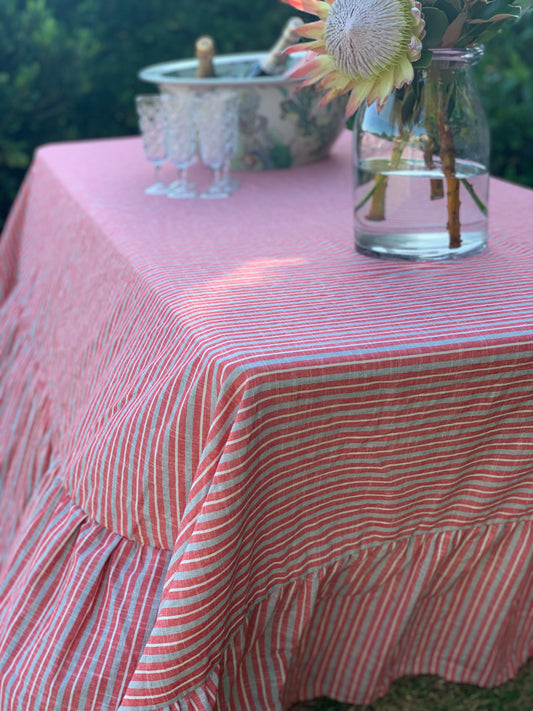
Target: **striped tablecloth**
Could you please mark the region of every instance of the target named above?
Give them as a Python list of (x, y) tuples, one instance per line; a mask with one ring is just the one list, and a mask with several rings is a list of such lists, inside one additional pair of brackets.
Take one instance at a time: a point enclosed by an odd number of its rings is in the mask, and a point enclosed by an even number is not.
[[(357, 255), (353, 250), (350, 134), (340, 138), (330, 159), (305, 168), (241, 175), (242, 187), (228, 200), (171, 200), (142, 193), (151, 176), (138, 138), (49, 145), (38, 151), (0, 240), (0, 563), (0, 711), (281, 710), (300, 700), (324, 695), (356, 703), (371, 702), (404, 673), (434, 673), (450, 679), (492, 685), (506, 681), (533, 652), (533, 192), (497, 180), (491, 184), (490, 246), (486, 253), (454, 263), (415, 264), (378, 261)], [(191, 173), (200, 183), (209, 180), (208, 170), (197, 165)]]

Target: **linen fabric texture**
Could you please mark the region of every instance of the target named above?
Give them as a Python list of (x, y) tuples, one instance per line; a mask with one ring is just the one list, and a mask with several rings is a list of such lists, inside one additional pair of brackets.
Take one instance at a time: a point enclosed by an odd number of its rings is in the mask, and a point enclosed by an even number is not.
[[(356, 703), (370, 703), (403, 674), (432, 673), (457, 681), (493, 686), (510, 678), (533, 652), (532, 479), (533, 429), (533, 254), (531, 250), (532, 191), (498, 181), (491, 184), (491, 235), (488, 253), (455, 263), (423, 264), (377, 262), (353, 253), (351, 216), (350, 134), (339, 139), (330, 158), (311, 167), (246, 174), (240, 189), (226, 201), (175, 201), (142, 194), (151, 173), (138, 138), (51, 145), (39, 149), (0, 240), (0, 557), (0, 709), (52, 711), (231, 711), (288, 709), (295, 701), (323, 696)], [(195, 165), (197, 180), (208, 175)]]

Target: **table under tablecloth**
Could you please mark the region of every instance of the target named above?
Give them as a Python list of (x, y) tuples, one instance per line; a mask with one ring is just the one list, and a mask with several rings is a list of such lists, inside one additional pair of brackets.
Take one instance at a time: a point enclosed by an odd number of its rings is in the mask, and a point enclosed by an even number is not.
[[(489, 249), (484, 254), (449, 263), (406, 263), (371, 260), (353, 249), (350, 133), (344, 134), (327, 160), (296, 169), (241, 174), (242, 186), (227, 200), (174, 200), (142, 193), (151, 176), (138, 138), (56, 144), (39, 148), (0, 239), (0, 710), (287, 710), (296, 700), (325, 696), (356, 703), (371, 702), (403, 674), (433, 673), (454, 680), (494, 686), (513, 676), (533, 651), (533, 192), (501, 181), (491, 181)], [(195, 165), (192, 178), (209, 181), (207, 169)]]

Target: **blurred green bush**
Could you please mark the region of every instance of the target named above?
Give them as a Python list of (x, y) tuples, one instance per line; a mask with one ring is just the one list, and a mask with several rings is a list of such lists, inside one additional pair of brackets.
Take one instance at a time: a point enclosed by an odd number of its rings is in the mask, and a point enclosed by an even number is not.
[(478, 82), (491, 129), (491, 170), (493, 174), (512, 181), (533, 187), (533, 11), (529, 11), (516, 23), (511, 22), (486, 45), (484, 57), (476, 69)]
[[(133, 98), (136, 93), (155, 89), (137, 79), (137, 71), (148, 64), (193, 56), (195, 38), (206, 32), (215, 37), (218, 54), (266, 49), (273, 43), (281, 27), (294, 10), (276, 0), (216, 0), (179, 0), (170, 3), (163, 0), (0, 0), (0, 228), (37, 146), (48, 142), (135, 134), (137, 129)], [(478, 69), (479, 84), (491, 123), (493, 140), (492, 173), (533, 187), (533, 29), (530, 15), (516, 23), (512, 23), (492, 40)]]

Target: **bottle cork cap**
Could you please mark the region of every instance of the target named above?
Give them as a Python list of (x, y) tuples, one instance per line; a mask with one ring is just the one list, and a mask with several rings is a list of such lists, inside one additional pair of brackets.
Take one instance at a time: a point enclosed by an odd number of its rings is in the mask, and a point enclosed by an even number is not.
[(286, 24), (285, 29), (289, 31), (293, 31), (304, 24), (304, 22), (302, 18), (298, 16), (294, 16), (290, 18)]
[(212, 56), (214, 53), (214, 41), (212, 37), (207, 35), (199, 37), (196, 41), (195, 46), (197, 56)]
[(294, 31), (305, 23), (299, 16), (294, 16), (287, 21), (280, 36), (277, 41), (271, 49), (266, 58), (262, 63), (261, 67), (264, 73), (272, 75), (282, 72), (286, 61), (286, 56), (282, 55), (286, 49), (293, 44), (297, 44), (301, 37)]

